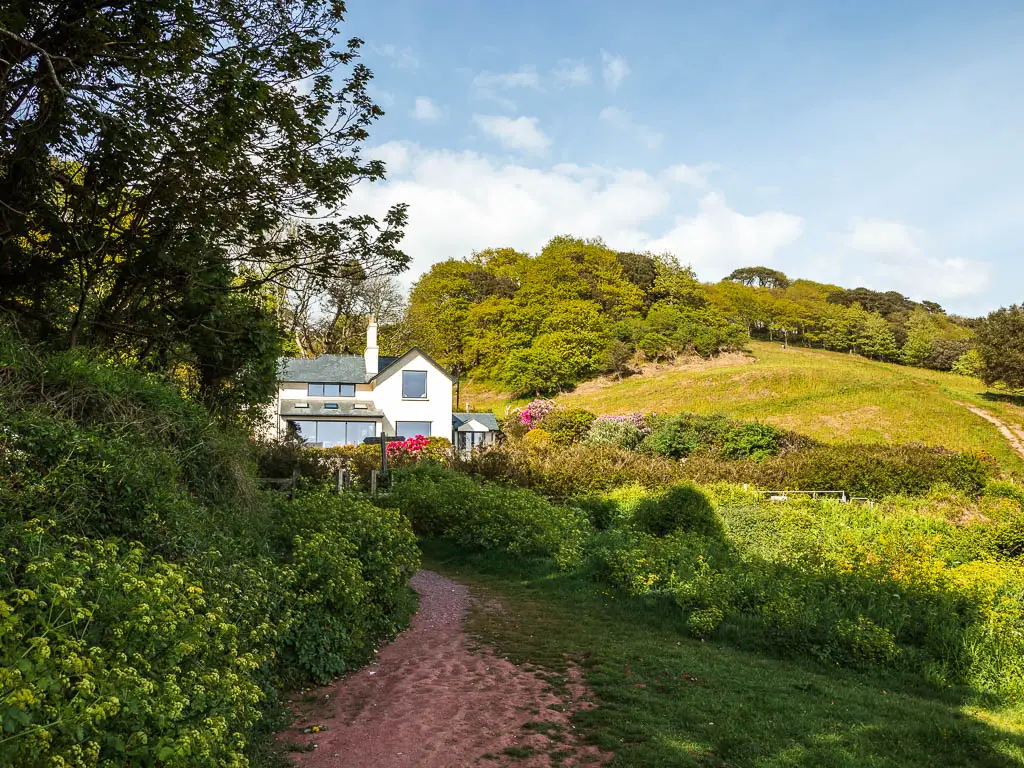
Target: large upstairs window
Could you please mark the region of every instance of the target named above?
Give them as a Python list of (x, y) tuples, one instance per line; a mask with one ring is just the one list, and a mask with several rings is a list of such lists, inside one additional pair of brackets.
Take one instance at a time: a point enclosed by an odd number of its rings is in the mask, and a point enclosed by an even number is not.
[(407, 370), (402, 372), (402, 397), (405, 399), (427, 399), (427, 371), (417, 371)]

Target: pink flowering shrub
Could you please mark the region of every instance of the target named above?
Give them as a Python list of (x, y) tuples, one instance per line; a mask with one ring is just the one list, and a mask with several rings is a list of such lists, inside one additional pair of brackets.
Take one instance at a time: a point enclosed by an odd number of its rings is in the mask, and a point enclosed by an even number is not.
[(519, 419), (522, 424), (531, 429), (539, 425), (544, 418), (556, 408), (556, 404), (552, 400), (546, 399), (536, 399), (526, 405), (519, 413)]
[(431, 460), (446, 464), (452, 454), (452, 445), (450, 441), (444, 438), (436, 437), (426, 437), (421, 434), (407, 439), (388, 443), (386, 448), (389, 463), (393, 466), (407, 466), (422, 460)]

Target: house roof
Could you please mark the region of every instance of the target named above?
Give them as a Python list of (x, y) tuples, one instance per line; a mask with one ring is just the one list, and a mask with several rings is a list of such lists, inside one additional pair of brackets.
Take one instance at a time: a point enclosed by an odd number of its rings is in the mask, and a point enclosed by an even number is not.
[[(366, 373), (364, 356), (360, 355), (322, 355), (315, 358), (282, 358), (278, 360), (279, 380), (291, 382), (330, 383), (343, 383), (356, 384), (367, 383), (375, 377)], [(378, 371), (384, 371), (400, 358), (389, 356), (378, 356)]]
[(499, 426), (495, 415), (491, 412), (452, 412), (453, 427), (457, 430), (472, 421), (476, 421), (487, 428), (492, 431), (499, 431)]
[[(366, 401), (347, 401), (319, 400), (315, 399), (303, 400), (285, 399), (280, 402), (280, 416), (287, 417), (316, 418), (323, 417), (355, 417), (380, 418), (384, 416), (383, 412), (376, 408), (374, 403)], [(337, 405), (329, 409), (328, 405)]]
[(360, 355), (321, 355), (315, 358), (280, 358), (278, 362), (279, 382), (336, 383), (357, 384), (368, 383), (374, 379), (385, 375), (392, 366), (415, 353), (419, 354), (454, 383), (456, 379), (419, 347), (413, 347), (401, 356), (378, 356), (378, 373), (372, 376), (366, 372), (364, 356)]

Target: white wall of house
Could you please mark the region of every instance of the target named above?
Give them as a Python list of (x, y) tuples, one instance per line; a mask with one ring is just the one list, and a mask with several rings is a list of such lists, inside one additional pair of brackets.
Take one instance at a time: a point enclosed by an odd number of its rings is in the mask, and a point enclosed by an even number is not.
[[(371, 395), (376, 407), (385, 414), (384, 425), (385, 434), (395, 435), (398, 421), (410, 421), (429, 422), (431, 426), (431, 436), (450, 439), (452, 432), (452, 405), (453, 383), (446, 375), (417, 351), (389, 368), (375, 380)], [(427, 371), (427, 397), (423, 399), (407, 399), (402, 396), (402, 371)]]

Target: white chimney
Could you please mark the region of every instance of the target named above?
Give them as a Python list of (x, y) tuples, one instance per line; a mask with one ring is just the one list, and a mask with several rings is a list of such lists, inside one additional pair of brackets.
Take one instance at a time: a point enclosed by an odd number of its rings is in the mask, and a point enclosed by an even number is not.
[(364, 359), (365, 369), (368, 376), (375, 376), (379, 371), (379, 351), (377, 339), (377, 326), (375, 316), (371, 315), (368, 320), (366, 347), (364, 354)]

